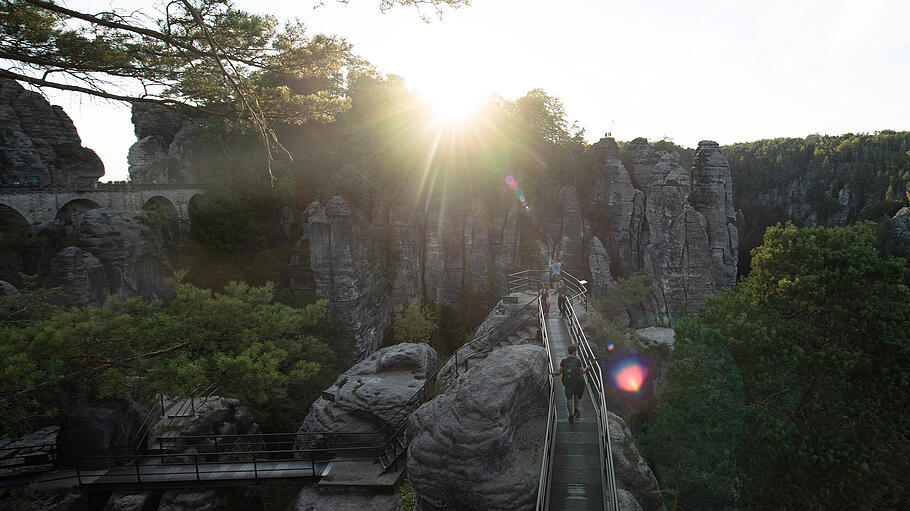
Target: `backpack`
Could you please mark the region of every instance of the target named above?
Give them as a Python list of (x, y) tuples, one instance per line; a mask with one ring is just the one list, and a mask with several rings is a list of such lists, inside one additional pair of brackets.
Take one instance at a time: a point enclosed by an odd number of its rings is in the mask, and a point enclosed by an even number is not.
[(562, 382), (564, 386), (576, 386), (583, 381), (581, 369), (582, 365), (580, 360), (577, 357), (573, 359), (565, 359), (565, 362), (562, 367)]

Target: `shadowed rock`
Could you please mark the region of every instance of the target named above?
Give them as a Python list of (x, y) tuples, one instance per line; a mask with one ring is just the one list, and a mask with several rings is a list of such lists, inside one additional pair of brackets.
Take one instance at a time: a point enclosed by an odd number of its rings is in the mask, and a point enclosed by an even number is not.
[(409, 448), (407, 470), (409, 479), (418, 496), (420, 509), (532, 509), (536, 498), (541, 450), (540, 440), (545, 434), (548, 390), (547, 369), (547, 355), (544, 348), (531, 345), (519, 345), (494, 349), (488, 357), (469, 369), (444, 393), (419, 408), (410, 418), (409, 434), (412, 438)]

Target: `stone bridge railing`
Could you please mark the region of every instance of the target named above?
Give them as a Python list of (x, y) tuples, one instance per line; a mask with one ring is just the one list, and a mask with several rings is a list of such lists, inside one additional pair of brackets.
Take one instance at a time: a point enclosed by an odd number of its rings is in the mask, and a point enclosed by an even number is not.
[(182, 221), (189, 221), (189, 212), (197, 198), (206, 194), (212, 185), (206, 184), (141, 184), (124, 181), (105, 183), (85, 183), (61, 185), (23, 184), (0, 183), (0, 205), (13, 209), (28, 223), (46, 222), (55, 219), (61, 211), (77, 206), (83, 209), (100, 208), (120, 209), (132, 211), (154, 208), (163, 208)]

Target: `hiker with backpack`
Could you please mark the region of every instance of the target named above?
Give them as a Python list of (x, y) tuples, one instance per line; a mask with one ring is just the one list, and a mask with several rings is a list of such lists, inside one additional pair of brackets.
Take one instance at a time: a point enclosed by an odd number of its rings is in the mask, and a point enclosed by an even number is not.
[(573, 344), (568, 346), (568, 356), (561, 361), (559, 369), (551, 374), (554, 376), (562, 376), (562, 382), (564, 386), (569, 416), (569, 422), (573, 423), (576, 418), (580, 417), (579, 401), (583, 394), (585, 389), (585, 384), (583, 376), (589, 368), (582, 365), (581, 360), (576, 357), (577, 350), (577, 346)]

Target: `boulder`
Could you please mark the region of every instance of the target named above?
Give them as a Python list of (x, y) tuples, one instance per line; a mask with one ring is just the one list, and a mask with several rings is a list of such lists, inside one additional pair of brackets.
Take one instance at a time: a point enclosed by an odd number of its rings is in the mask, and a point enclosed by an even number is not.
[(617, 486), (631, 493), (636, 497), (638, 502), (645, 502), (644, 508), (649, 511), (660, 508), (659, 487), (658, 482), (651, 469), (641, 455), (634, 443), (633, 435), (623, 419), (610, 411), (608, 423), (612, 450), (614, 469)]
[(548, 394), (547, 355), (545, 348), (531, 345), (519, 345), (494, 349), (488, 357), (473, 366), (440, 395), (420, 407), (410, 416), (407, 470), (409, 480), (418, 498), (419, 509), (533, 509), (536, 499), (541, 453), (541, 440), (545, 435)]
[(304, 487), (297, 495), (294, 501), (289, 507), (287, 511), (320, 511), (324, 510), (339, 511), (360, 511), (364, 510), (377, 511), (397, 511), (399, 498), (397, 493), (388, 494), (358, 493), (347, 493), (343, 494), (333, 493), (323, 493), (314, 487)]
[(157, 492), (127, 493), (122, 492), (113, 492), (103, 510), (104, 511), (156, 511), (161, 494)]
[(648, 327), (633, 331), (641, 343), (652, 345), (664, 345), (670, 348), (673, 348), (675, 337), (675, 332), (673, 328), (653, 327)]
[(314, 402), (298, 431), (300, 435), (294, 448), (303, 449), (319, 445), (320, 437), (303, 433), (334, 432), (357, 433), (356, 440), (371, 443), (386, 439), (386, 422), (393, 419), (404, 422), (405, 414), (399, 414), (400, 408), (422, 387), (426, 378), (438, 369), (439, 361), (435, 350), (426, 344), (403, 343), (381, 349), (355, 365), (339, 377), (333, 385), (324, 391), (335, 400), (329, 401), (320, 398)]
[(82, 146), (81, 140), (72, 121), (60, 106), (51, 106), (42, 94), (27, 90), (14, 80), (0, 78), (0, 136), (0, 183), (15, 185), (37, 184), (44, 185), (73, 185), (90, 186), (104, 175), (104, 166), (95, 152)]
[(147, 412), (136, 403), (121, 399), (112, 399), (85, 404), (70, 410), (63, 419), (57, 438), (57, 449), (59, 458), (64, 465), (81, 458), (96, 458), (99, 464), (118, 463), (114, 456), (134, 453), (138, 439), (137, 433)]
[[(8, 476), (28, 472), (47, 470), (51, 464), (50, 456), (56, 443), (59, 430), (59, 426), (49, 426), (19, 437), (5, 436), (0, 439), (0, 476)], [(24, 466), (25, 456), (47, 456), (48, 464), (37, 464), (31, 463)]]
[(0, 296), (15, 296), (20, 294), (19, 290), (15, 286), (8, 282), (0, 280)]
[[(147, 443), (150, 450), (166, 447), (170, 453), (202, 454), (214, 452), (258, 450), (264, 447), (264, 442), (258, 425), (249, 409), (241, 405), (237, 399), (212, 396), (204, 399), (196, 398), (191, 408), (186, 400), (178, 401), (175, 405), (187, 411), (195, 408), (195, 413), (188, 416), (172, 417), (164, 417), (150, 428)], [(230, 458), (230, 454), (218, 457), (205, 457), (206, 461), (221, 458)], [(201, 436), (206, 438), (190, 438)]]
[(41, 491), (37, 492), (21, 491), (8, 493), (0, 498), (0, 509), (38, 511), (92, 511), (104, 505), (103, 499), (104, 495), (85, 495), (67, 491), (47, 492)]

